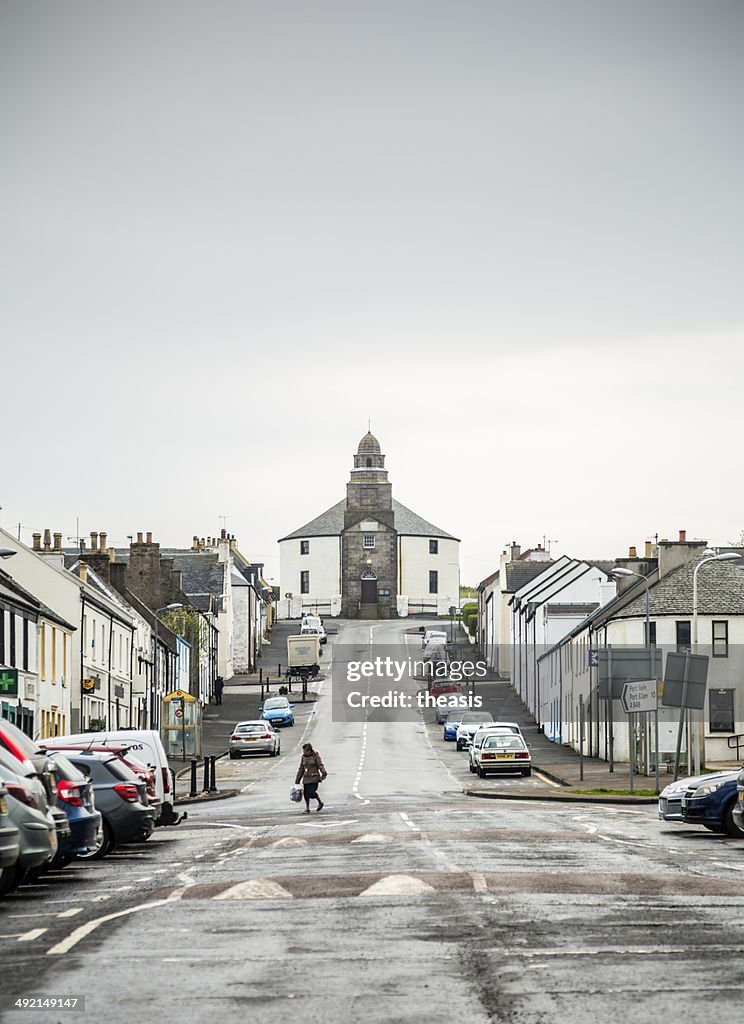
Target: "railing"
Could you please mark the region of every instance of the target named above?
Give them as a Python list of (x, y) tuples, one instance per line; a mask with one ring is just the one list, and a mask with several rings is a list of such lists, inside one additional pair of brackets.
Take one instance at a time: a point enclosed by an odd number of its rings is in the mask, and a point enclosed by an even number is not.
[(730, 749), (736, 749), (736, 756), (737, 760), (742, 760), (742, 755), (741, 751), (744, 750), (744, 733), (727, 737), (727, 744)]

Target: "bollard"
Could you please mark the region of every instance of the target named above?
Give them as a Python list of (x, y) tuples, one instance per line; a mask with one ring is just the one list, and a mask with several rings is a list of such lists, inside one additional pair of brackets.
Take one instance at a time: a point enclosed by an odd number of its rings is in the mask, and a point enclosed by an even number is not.
[(288, 681), (288, 689), (291, 694), (292, 691), (292, 678), (291, 674), (288, 673), (287, 679)]
[(209, 758), (205, 755), (203, 764), (204, 768), (203, 792), (208, 792), (209, 788)]
[(212, 755), (209, 759), (210, 763), (210, 781), (209, 792), (217, 792), (216, 779), (216, 756)]
[(190, 790), (189, 797), (195, 797), (198, 795), (197, 786), (197, 761), (193, 758), (190, 764), (191, 768), (190, 777)]

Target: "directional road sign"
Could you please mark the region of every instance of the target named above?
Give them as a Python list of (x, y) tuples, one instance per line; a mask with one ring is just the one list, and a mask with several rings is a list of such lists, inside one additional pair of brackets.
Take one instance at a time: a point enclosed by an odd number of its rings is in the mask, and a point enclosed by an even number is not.
[(653, 680), (638, 680), (624, 684), (621, 696), (622, 707), (626, 714), (656, 711), (658, 706), (657, 681)]

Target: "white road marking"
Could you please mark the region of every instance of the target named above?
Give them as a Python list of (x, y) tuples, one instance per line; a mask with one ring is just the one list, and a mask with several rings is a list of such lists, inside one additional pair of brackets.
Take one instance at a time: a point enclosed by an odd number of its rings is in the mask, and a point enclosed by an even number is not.
[(18, 937), (18, 942), (29, 942), (34, 940), (45, 933), (49, 929), (45, 928), (39, 928), (28, 931)]
[(303, 822), (304, 827), (321, 828), (329, 828), (347, 824), (357, 823), (359, 819), (345, 819), (341, 820), (320, 823), (316, 822)]
[(430, 893), (435, 891), (433, 887), (420, 879), (405, 875), (389, 875), (376, 882), (360, 893), (360, 897), (371, 896), (404, 895), (418, 895), (424, 893)]
[(482, 872), (474, 871), (470, 872), (470, 874), (473, 884), (474, 891), (480, 893), (486, 893), (488, 889), (485, 877)]
[(350, 842), (353, 844), (358, 843), (382, 843), (394, 841), (392, 836), (378, 833), (369, 833), (358, 837)]
[(65, 938), (48, 950), (46, 955), (54, 956), (65, 954), (84, 938), (106, 922), (133, 914), (140, 911), (151, 909), (173, 902), (173, 897), (155, 901), (142, 904), (97, 918), (77, 928)]
[(401, 818), (411, 829), (415, 830), (419, 830), (417, 826), (411, 821), (408, 815), (403, 812), (399, 812)]
[(81, 913), (83, 908), (71, 908), (61, 912), (56, 915), (59, 918), (69, 918), (78, 914)]

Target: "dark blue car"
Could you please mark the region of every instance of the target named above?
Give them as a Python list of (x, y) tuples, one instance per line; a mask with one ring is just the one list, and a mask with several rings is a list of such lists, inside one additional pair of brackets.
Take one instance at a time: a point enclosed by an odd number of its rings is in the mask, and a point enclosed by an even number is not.
[(711, 774), (695, 780), (686, 790), (682, 799), (682, 821), (689, 824), (701, 825), (712, 831), (727, 834), (732, 837), (744, 838), (744, 831), (736, 824), (733, 815), (737, 800), (737, 785), (738, 771), (725, 771)]
[(71, 833), (69, 837), (60, 841), (55, 864), (66, 864), (79, 855), (84, 856), (95, 850), (97, 834), (101, 826), (101, 814), (95, 808), (92, 782), (61, 752), (50, 753), (50, 757), (54, 764), (57, 781), (57, 806), (64, 811), (67, 817)]

